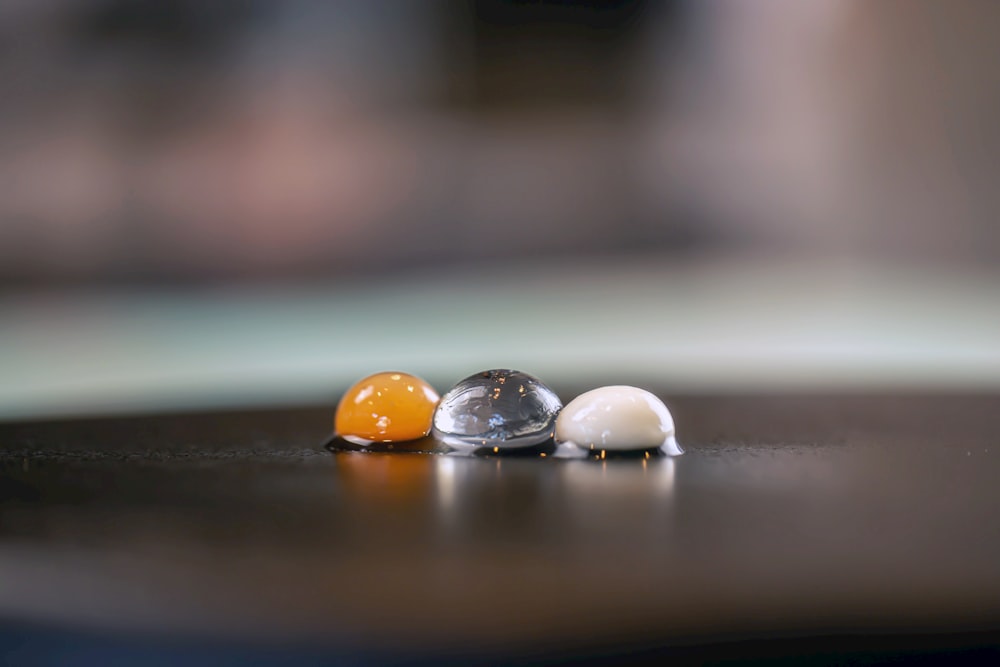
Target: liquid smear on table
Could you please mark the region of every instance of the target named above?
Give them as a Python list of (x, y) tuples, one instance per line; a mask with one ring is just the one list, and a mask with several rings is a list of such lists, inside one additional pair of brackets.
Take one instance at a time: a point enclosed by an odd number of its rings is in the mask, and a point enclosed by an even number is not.
[(366, 442), (355, 439), (349, 440), (332, 435), (323, 445), (330, 452), (348, 452), (382, 454), (390, 453), (403, 455), (410, 454), (436, 455), (455, 457), (477, 457), (481, 458), (502, 457), (553, 459), (590, 459), (599, 461), (610, 459), (647, 459), (676, 456), (684, 453), (672, 435), (663, 446), (645, 450), (621, 451), (579, 447), (571, 443), (556, 444), (551, 436), (546, 440), (534, 446), (506, 448), (487, 440), (470, 444), (443, 441), (433, 436), (411, 441), (386, 443), (380, 442)]

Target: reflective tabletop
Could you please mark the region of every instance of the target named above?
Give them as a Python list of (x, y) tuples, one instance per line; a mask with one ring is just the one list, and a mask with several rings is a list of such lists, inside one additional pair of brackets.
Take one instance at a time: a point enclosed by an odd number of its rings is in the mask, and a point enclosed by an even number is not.
[(0, 617), (19, 627), (68, 629), (161, 641), (208, 641), (235, 647), (260, 644), (388, 660), (557, 659), (567, 656), (648, 657), (686, 649), (686, 657), (755, 657), (773, 650), (808, 656), (826, 651), (995, 650), (1000, 624), (1000, 400), (996, 396), (667, 396), (685, 455), (566, 461), (534, 456), (453, 456), (406, 453), (329, 452), (322, 445), (331, 431), (332, 407), (0, 424)]

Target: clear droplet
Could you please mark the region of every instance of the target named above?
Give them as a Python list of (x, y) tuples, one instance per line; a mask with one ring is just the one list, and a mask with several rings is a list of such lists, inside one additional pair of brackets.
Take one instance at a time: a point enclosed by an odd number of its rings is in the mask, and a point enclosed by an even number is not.
[(552, 439), (556, 418), (562, 405), (557, 395), (534, 377), (515, 370), (490, 370), (468, 377), (457, 384), (444, 395), (435, 412), (433, 422), (433, 435), (448, 444), (507, 449), (535, 446)]

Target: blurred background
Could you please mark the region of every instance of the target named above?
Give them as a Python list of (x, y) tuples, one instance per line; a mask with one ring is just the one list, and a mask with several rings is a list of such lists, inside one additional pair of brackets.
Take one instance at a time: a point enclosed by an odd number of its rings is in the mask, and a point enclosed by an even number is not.
[(1000, 163), (1000, 6), (989, 0), (672, 1), (290, 1), (10, 0), (0, 5), (0, 394), (0, 418), (330, 401), (362, 374), (393, 367), (424, 375), (442, 388), (484, 367), (519, 367), (558, 384), (645, 381), (678, 392), (788, 389), (1000, 389), (1000, 190), (995, 179)]

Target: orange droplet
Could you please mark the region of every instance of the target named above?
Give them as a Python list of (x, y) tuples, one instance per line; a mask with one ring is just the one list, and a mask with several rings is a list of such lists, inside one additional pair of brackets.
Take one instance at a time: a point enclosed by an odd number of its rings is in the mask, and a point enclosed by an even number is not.
[(383, 372), (366, 377), (351, 387), (342, 398), (337, 408), (335, 418), (335, 433), (341, 437), (380, 442), (388, 442), (412, 440), (426, 436), (431, 428), (434, 411), (440, 397), (431, 385), (416, 376), (398, 372)]

